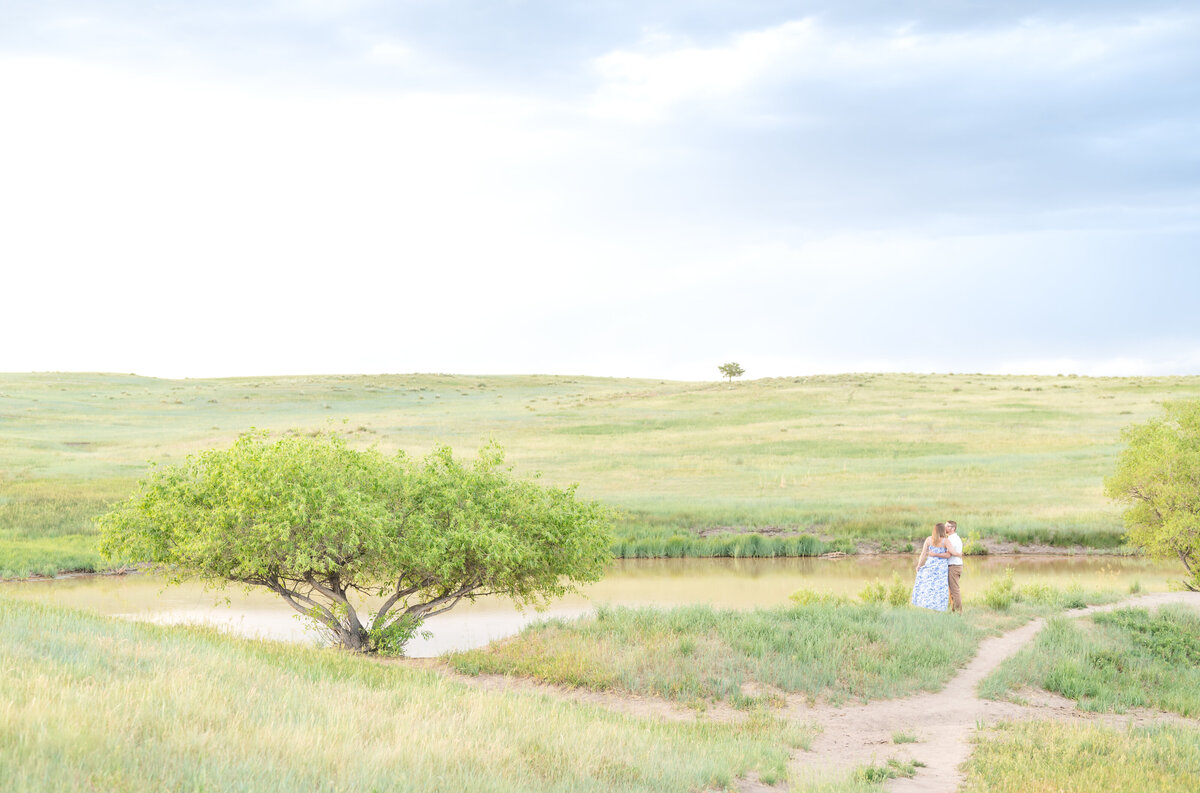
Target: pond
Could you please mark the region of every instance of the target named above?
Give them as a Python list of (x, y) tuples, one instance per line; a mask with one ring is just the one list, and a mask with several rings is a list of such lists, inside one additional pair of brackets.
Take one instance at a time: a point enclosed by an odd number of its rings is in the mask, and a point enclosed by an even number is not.
[[(808, 558), (764, 559), (667, 559), (617, 560), (604, 579), (554, 603), (545, 611), (517, 611), (509, 601), (495, 597), (464, 604), (425, 623), (432, 637), (414, 639), (407, 649), (412, 656), (435, 656), (450, 650), (475, 647), (514, 633), (527, 623), (553, 616), (576, 616), (590, 612), (597, 604), (666, 606), (701, 603), (726, 608), (747, 608), (784, 605), (798, 588), (853, 596), (874, 579), (889, 581), (894, 573), (911, 583), (915, 556), (878, 555), (830, 559)], [(88, 576), (0, 584), (0, 594), (45, 601), (120, 617), (166, 624), (205, 623), (243, 635), (302, 642), (319, 641), (281, 599), (266, 591), (245, 592), (236, 586), (217, 593), (194, 583), (168, 587), (162, 578), (148, 575)], [(1018, 584), (1039, 582), (1062, 588), (1077, 583), (1086, 588), (1126, 590), (1136, 582), (1145, 591), (1167, 591), (1169, 581), (1181, 578), (1182, 568), (1170, 563), (1109, 556), (996, 556), (967, 558), (962, 583), (967, 604), (1010, 567)]]

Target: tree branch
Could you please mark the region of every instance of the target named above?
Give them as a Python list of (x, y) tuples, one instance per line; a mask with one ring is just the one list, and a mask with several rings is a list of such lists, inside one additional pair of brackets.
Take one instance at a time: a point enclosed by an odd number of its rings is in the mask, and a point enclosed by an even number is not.
[[(458, 590), (417, 605), (409, 607), (403, 614), (424, 618), (442, 613), (455, 605), (466, 595), (482, 586), (482, 582), (471, 582), (462, 586)], [(439, 608), (449, 601), (450, 605), (443, 608)]]
[(339, 586), (340, 583), (335, 574), (331, 580), (332, 587), (322, 586), (311, 572), (306, 572), (305, 577), (306, 582), (318, 592), (331, 600), (344, 606), (346, 610), (346, 627), (351, 631), (357, 634), (361, 634), (363, 629), (352, 604), (345, 595), (345, 589)]
[[(287, 603), (300, 613), (317, 619), (325, 623), (328, 627), (336, 629), (339, 623), (335, 616), (323, 605), (302, 594), (288, 588), (277, 580), (264, 579), (262, 585), (275, 592), (285, 599)], [(307, 604), (309, 609), (299, 604), (297, 600)]]
[(418, 591), (431, 583), (430, 579), (424, 579), (418, 584), (404, 588), (400, 588), (404, 579), (402, 575), (397, 582), (397, 589), (381, 606), (372, 624), (372, 629), (377, 630), (383, 627), (386, 622), (386, 615), (399, 600)]

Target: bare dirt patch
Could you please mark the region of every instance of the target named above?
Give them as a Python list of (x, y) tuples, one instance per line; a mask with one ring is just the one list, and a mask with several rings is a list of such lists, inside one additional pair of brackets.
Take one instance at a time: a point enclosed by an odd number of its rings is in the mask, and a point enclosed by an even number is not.
[(703, 538), (719, 535), (725, 535), (732, 534), (736, 535), (757, 534), (770, 537), (791, 537), (806, 534), (812, 534), (812, 531), (791, 527), (768, 526), (764, 527), (736, 526), (717, 526), (700, 529), (694, 532), (698, 537)]

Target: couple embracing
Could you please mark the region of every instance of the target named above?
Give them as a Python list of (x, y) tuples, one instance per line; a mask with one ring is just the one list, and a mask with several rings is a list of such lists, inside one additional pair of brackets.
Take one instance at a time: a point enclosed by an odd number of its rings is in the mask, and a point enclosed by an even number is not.
[(961, 613), (962, 607), (959, 581), (962, 570), (963, 544), (957, 533), (957, 525), (954, 520), (936, 524), (930, 536), (925, 539), (917, 565), (917, 573), (911, 601), (913, 605), (937, 611), (946, 611), (949, 605), (955, 612)]

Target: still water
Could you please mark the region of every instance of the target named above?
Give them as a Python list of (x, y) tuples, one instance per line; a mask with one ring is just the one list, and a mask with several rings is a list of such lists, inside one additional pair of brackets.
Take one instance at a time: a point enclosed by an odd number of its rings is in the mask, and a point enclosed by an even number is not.
[[(604, 579), (550, 605), (545, 611), (518, 611), (505, 599), (491, 598), (465, 603), (425, 624), (432, 637), (414, 639), (407, 648), (411, 656), (434, 656), (450, 650), (480, 646), (513, 633), (534, 620), (582, 615), (600, 605), (672, 605), (700, 603), (729, 608), (787, 605), (789, 595), (800, 588), (853, 596), (874, 579), (889, 581), (894, 573), (911, 583), (916, 557), (885, 555), (838, 558), (618, 560)], [(265, 591), (246, 592), (234, 586), (217, 593), (194, 583), (167, 587), (162, 579), (146, 575), (81, 577), (0, 584), (0, 594), (47, 601), (119, 617), (166, 624), (199, 623), (213, 625), (243, 635), (303, 642), (319, 641), (279, 597)], [(1136, 582), (1146, 591), (1167, 591), (1169, 580), (1181, 578), (1182, 569), (1169, 563), (1114, 557), (995, 556), (967, 558), (962, 583), (966, 603), (1010, 567), (1017, 583), (1043, 583), (1062, 588), (1077, 583), (1086, 588), (1127, 590)]]

